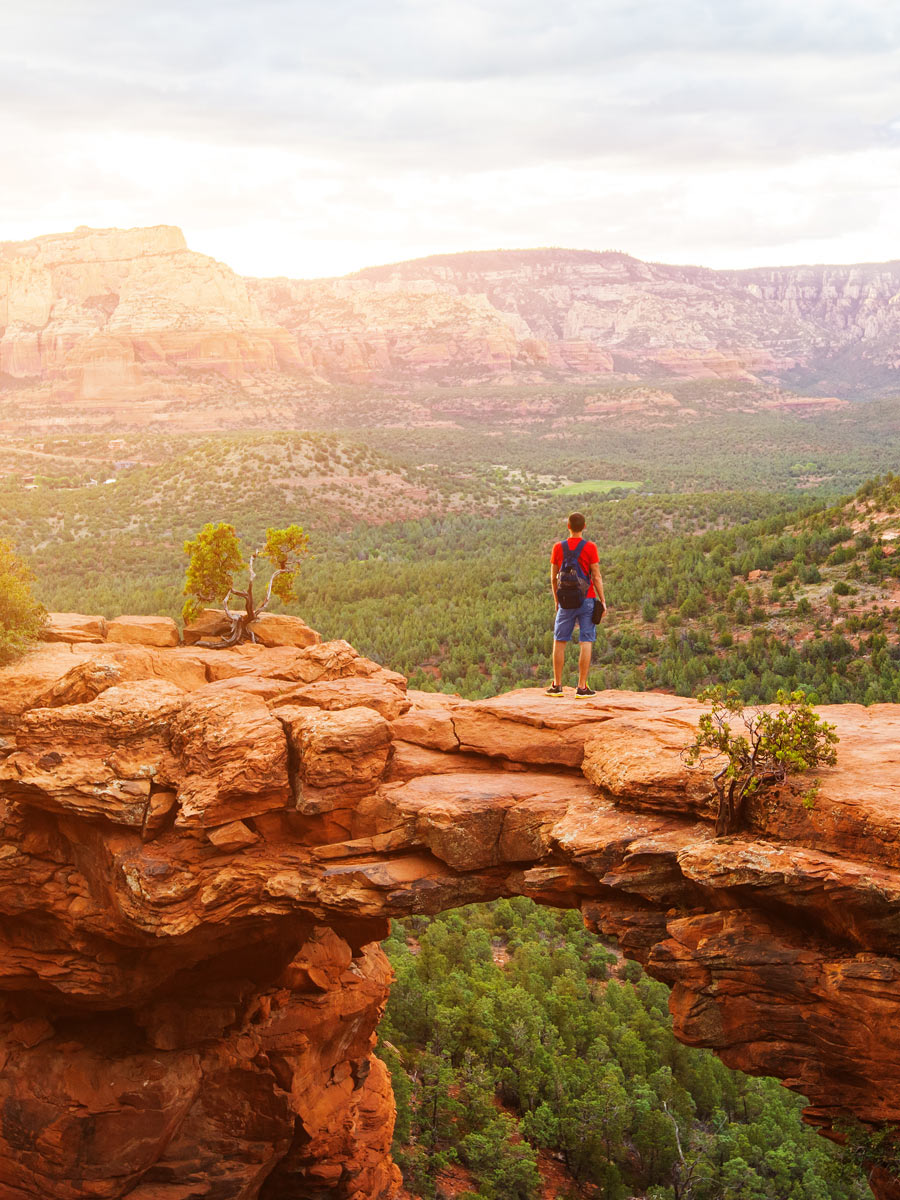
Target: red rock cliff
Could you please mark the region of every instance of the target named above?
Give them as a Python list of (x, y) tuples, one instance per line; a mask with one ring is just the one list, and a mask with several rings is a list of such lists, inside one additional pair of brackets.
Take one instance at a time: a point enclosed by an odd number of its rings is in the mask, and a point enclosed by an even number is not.
[(242, 279), (215, 259), (189, 251), (179, 228), (161, 226), (131, 230), (81, 228), (69, 234), (51, 235), (19, 243), (0, 243), (0, 375), (32, 383), (42, 399), (87, 402), (134, 400), (148, 394), (166, 393), (176, 381), (184, 399), (186, 382), (198, 373), (233, 381), (252, 373), (290, 371), (302, 365), (291, 335), (262, 318)]
[(811, 813), (789, 788), (756, 799), (746, 835), (715, 840), (708, 787), (679, 760), (701, 708), (695, 702), (657, 694), (602, 693), (590, 702), (550, 701), (531, 689), (479, 703), (406, 692), (405, 681), (339, 643), (286, 633), (302, 646), (246, 646), (230, 651), (168, 646), (159, 622), (55, 621), (52, 642), (0, 673), (0, 1119), (0, 1198), (20, 1199), (243, 1200), (388, 1200), (400, 1182), (388, 1155), (394, 1111), (388, 1080), (372, 1049), (390, 978), (379, 944), (390, 917), (514, 894), (581, 909), (586, 920), (671, 984), (677, 1036), (714, 1049), (731, 1066), (778, 1076), (810, 1097), (809, 1120), (826, 1128), (841, 1116), (900, 1122), (900, 764), (900, 707), (823, 709), (841, 733), (840, 757)]

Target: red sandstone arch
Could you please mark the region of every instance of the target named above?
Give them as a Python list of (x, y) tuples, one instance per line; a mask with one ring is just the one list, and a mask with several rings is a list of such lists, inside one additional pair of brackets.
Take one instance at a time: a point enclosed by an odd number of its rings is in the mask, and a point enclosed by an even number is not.
[[(393, 1195), (398, 1178), (388, 1156), (393, 1107), (386, 1073), (371, 1052), (390, 974), (379, 946), (390, 917), (509, 895), (580, 908), (589, 926), (618, 937), (625, 951), (671, 985), (676, 1034), (746, 1071), (776, 1075), (811, 1098), (808, 1120), (826, 1128), (840, 1116), (900, 1122), (896, 1082), (900, 1069), (900, 705), (827, 709), (841, 736), (839, 766), (828, 772), (812, 813), (789, 789), (755, 799), (746, 836), (715, 840), (707, 784), (680, 763), (700, 706), (661, 694), (600, 693), (593, 702), (554, 702), (528, 690), (479, 703), (406, 692), (404, 679), (358, 656), (346, 643), (217, 651), (112, 643), (97, 620), (87, 641), (49, 645), (0, 673), (0, 1056), (0, 1197), (18, 1200), (319, 1198), (377, 1200)], [(881, 1198), (895, 1195), (884, 1178), (873, 1181)]]

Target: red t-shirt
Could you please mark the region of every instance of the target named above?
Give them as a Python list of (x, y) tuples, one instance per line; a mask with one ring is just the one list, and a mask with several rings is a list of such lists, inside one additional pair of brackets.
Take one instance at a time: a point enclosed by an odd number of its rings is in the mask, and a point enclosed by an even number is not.
[[(587, 541), (579, 557), (579, 565), (589, 579), (591, 565), (600, 562), (596, 544), (591, 541)], [(561, 567), (563, 562), (563, 554), (562, 543), (558, 542), (554, 546), (550, 562), (557, 567)], [(582, 539), (580, 535), (567, 538), (567, 546), (573, 551)], [(592, 584), (587, 593), (587, 599), (597, 598)]]

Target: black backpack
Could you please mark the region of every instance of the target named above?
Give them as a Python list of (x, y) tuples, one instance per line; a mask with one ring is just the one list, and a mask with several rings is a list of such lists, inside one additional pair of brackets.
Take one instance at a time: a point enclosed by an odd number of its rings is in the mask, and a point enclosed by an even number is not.
[(574, 549), (569, 548), (567, 540), (561, 542), (563, 559), (558, 575), (557, 586), (557, 600), (562, 608), (570, 610), (580, 608), (586, 599), (591, 582), (580, 566), (579, 557), (586, 544), (586, 540), (582, 538)]

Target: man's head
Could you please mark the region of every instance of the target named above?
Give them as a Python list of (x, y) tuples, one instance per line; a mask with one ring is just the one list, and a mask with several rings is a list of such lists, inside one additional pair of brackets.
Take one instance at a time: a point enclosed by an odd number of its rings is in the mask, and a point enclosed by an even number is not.
[(584, 515), (578, 512), (572, 512), (568, 518), (568, 528), (572, 534), (581, 534), (585, 526), (586, 522)]

